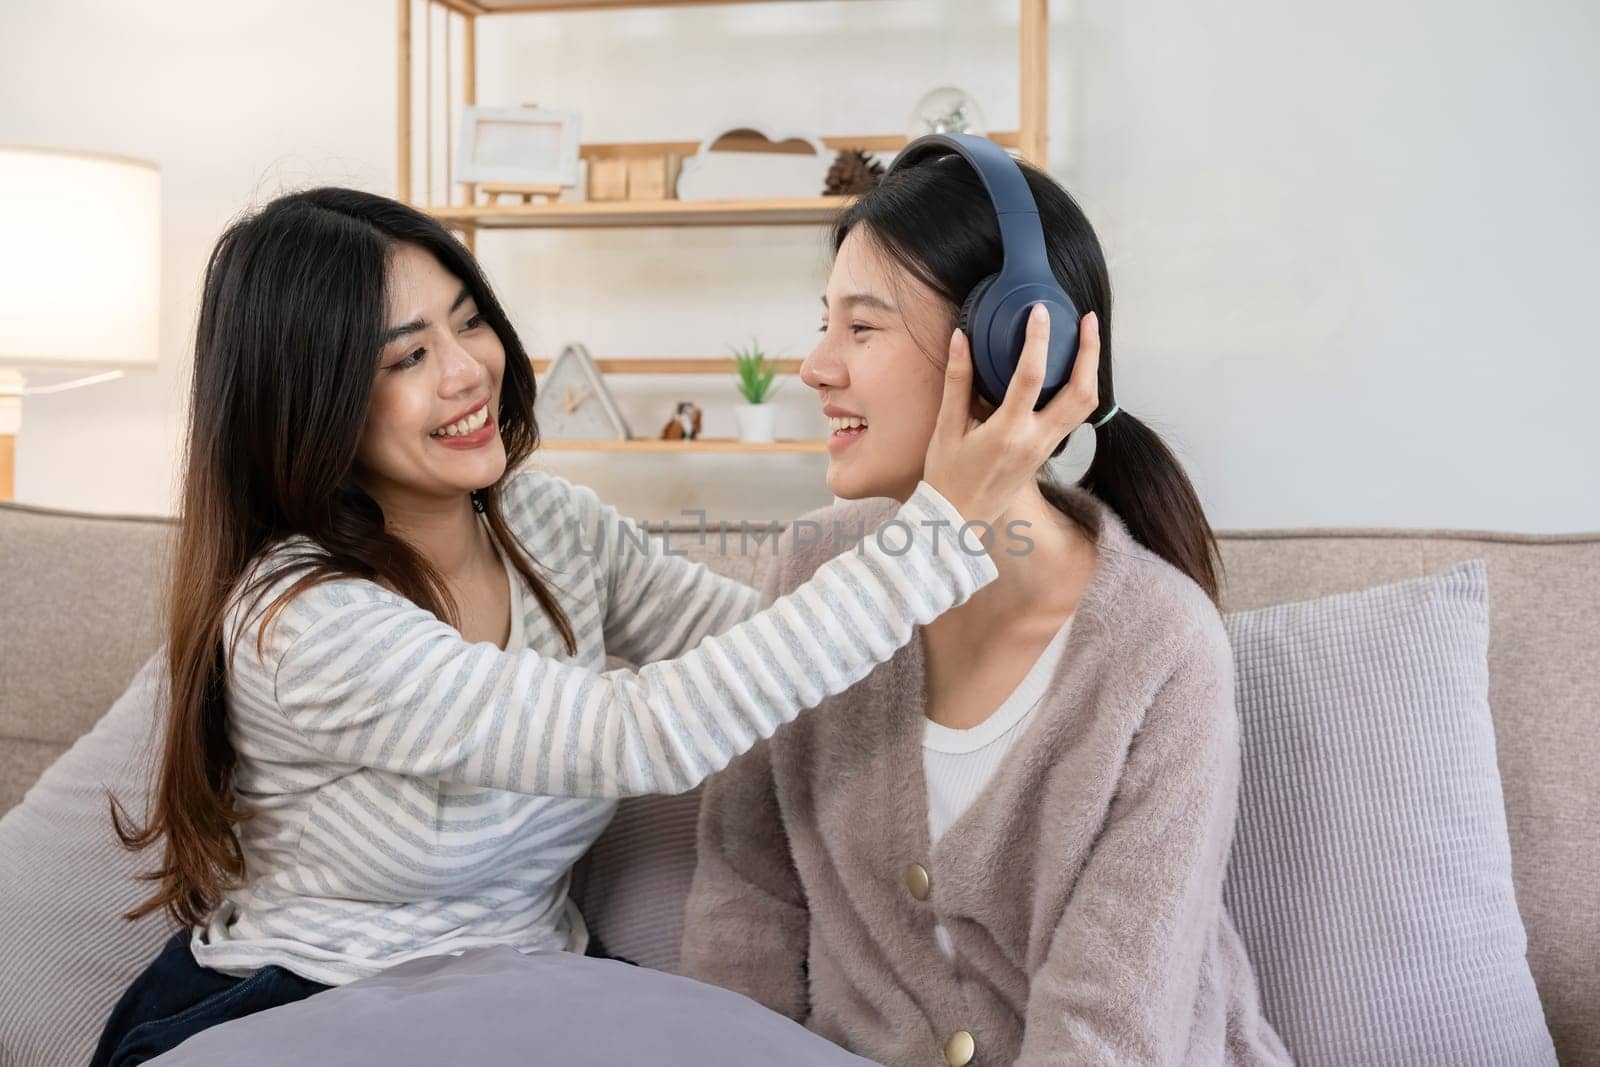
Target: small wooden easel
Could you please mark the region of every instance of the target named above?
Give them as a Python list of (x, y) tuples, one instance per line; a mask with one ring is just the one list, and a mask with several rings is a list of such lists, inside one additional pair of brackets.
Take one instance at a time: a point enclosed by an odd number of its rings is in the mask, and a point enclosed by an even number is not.
[(533, 203), (535, 197), (544, 197), (548, 198), (545, 202), (553, 203), (559, 200), (564, 186), (557, 184), (533, 184), (480, 182), (478, 187), (490, 200), (490, 204), (498, 202), (498, 196), (505, 195), (520, 196), (523, 204)]

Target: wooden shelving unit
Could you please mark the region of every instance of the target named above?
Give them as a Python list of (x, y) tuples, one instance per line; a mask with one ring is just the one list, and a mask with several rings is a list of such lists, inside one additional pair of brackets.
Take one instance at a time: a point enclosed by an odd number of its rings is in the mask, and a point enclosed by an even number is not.
[[(806, 3), (814, 0), (546, 0), (398, 0), (398, 198), (412, 203), (417, 168), (412, 153), (418, 138), (413, 103), (418, 73), (415, 53), (419, 44), (425, 57), (421, 73), (429, 104), (423, 130), (425, 189), (432, 189), (433, 137), (440, 132), (448, 149), (452, 139), (455, 106), (477, 103), (477, 37), (479, 19), (542, 13), (769, 3)], [(445, 151), (444, 186), (451, 191), (447, 202), (419, 204), (471, 240), (479, 228), (717, 225), (793, 225), (826, 222), (847, 200), (819, 196), (800, 200), (648, 201), (559, 202), (554, 204), (492, 205), (482, 203), (473, 185), (453, 182), (450, 172), (454, 153)], [(990, 133), (991, 139), (1041, 166), (1046, 158), (1047, 134), (1048, 0), (1019, 0), (1020, 130)], [(579, 148), (582, 159), (694, 153), (698, 142), (587, 142)], [(892, 152), (905, 145), (902, 135), (864, 134), (821, 137), (826, 148)], [(436, 12), (442, 13), (446, 44), (442, 82), (445, 105), (442, 124), (432, 121), (434, 85), (432, 36)], [(455, 69), (450, 43), (455, 33), (461, 34), (462, 69)], [(413, 13), (419, 6), (425, 15), (419, 35)]]
[[(424, 148), (423, 209), (458, 233), (471, 249), (480, 230), (643, 227), (824, 225), (849, 203), (849, 197), (691, 201), (577, 201), (533, 204), (485, 202), (474, 185), (454, 181), (451, 172), (454, 108), (477, 103), (477, 37), (479, 19), (543, 13), (766, 3), (804, 3), (812, 0), (398, 0), (398, 198), (414, 203), (417, 124), (413, 104), (418, 74), (415, 54), (419, 41), (425, 59), (421, 71), (427, 104), (421, 139)], [(1042, 167), (1047, 159), (1048, 0), (1019, 0), (1020, 130), (991, 133), (990, 138)], [(546, 449), (652, 453), (686, 452), (779, 453), (824, 452), (824, 441), (781, 441), (763, 445), (704, 439), (693, 442), (655, 441), (544, 441)], [(731, 360), (598, 359), (601, 372), (621, 374), (732, 374)], [(579, 148), (583, 160), (695, 153), (698, 142), (587, 142)], [(892, 152), (906, 144), (902, 135), (865, 134), (821, 137), (826, 148)], [(433, 28), (441, 13), (444, 29), (443, 122), (436, 122)], [(444, 188), (449, 191), (445, 203), (426, 203), (432, 189), (435, 126), (445, 143)], [(461, 34), (462, 65), (455, 70), (453, 37)], [(782, 373), (797, 373), (799, 360), (788, 360)], [(418, 8), (424, 12), (420, 34), (412, 16)], [(536, 375), (548, 362), (535, 360)]]

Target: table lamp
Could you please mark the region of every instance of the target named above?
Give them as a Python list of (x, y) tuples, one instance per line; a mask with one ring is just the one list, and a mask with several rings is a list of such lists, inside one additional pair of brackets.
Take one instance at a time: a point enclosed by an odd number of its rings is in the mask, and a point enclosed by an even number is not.
[[(160, 177), (154, 164), (119, 157), (41, 148), (0, 145), (0, 501), (13, 498), (15, 443), (21, 429), (23, 396), (57, 392), (120, 377), (126, 367), (155, 365), (159, 342), (160, 243)], [(65, 382), (29, 385), (27, 373), (84, 370), (102, 371)]]

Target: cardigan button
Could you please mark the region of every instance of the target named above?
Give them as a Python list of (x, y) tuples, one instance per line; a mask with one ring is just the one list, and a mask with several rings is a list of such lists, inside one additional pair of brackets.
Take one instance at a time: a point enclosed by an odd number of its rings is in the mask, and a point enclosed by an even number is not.
[(931, 879), (929, 873), (925, 867), (917, 863), (910, 863), (905, 870), (905, 882), (912, 896), (919, 901), (925, 901), (929, 898), (931, 891)]
[(975, 1040), (969, 1032), (962, 1030), (952, 1035), (945, 1048), (946, 1061), (950, 1067), (965, 1067), (972, 1062), (976, 1051)]

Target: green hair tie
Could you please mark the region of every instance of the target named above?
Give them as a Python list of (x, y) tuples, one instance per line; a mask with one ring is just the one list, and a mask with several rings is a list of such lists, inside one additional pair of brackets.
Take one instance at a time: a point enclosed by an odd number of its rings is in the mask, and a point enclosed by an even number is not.
[(1118, 404), (1114, 403), (1110, 410), (1102, 417), (1092, 424), (1094, 428), (1098, 429), (1104, 426), (1120, 409)]

